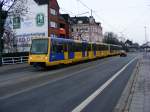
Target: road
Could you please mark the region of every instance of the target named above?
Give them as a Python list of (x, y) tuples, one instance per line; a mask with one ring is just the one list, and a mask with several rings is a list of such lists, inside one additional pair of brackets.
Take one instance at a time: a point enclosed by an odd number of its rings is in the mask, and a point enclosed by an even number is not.
[[(135, 68), (137, 61), (138, 60), (134, 58), (138, 55), (131, 54), (126, 57), (114, 57), (102, 59), (86, 63), (82, 63), (67, 67), (59, 67), (58, 69), (54, 68), (49, 70), (43, 71), (37, 71), (30, 67), (19, 71), (15, 70), (10, 73), (4, 73), (0, 75), (1, 79), (0, 80), (0, 112), (70, 112), (72, 111), (77, 112), (79, 106), (80, 111), (85, 112), (112, 112), (120, 97), (122, 92), (130, 77), (134, 68)], [(87, 99), (100, 89), (102, 91), (92, 99), (89, 100)], [(120, 71), (124, 66), (124, 70)], [(113, 78), (113, 80), (109, 80)], [(105, 88), (102, 87), (105, 86)]]

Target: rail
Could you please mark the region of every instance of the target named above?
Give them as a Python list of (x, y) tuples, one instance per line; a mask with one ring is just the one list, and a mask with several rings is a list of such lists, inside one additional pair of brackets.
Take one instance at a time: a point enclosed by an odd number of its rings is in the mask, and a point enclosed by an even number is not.
[(28, 56), (21, 56), (19, 57), (3, 57), (2, 59), (2, 63), (3, 65), (16, 64), (27, 63), (28, 59)]

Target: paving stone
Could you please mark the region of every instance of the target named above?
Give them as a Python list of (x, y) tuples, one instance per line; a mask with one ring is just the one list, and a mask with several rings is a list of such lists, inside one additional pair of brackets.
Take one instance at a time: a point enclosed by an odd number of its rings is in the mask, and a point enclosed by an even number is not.
[(142, 58), (142, 62), (141, 67), (140, 67), (138, 76), (135, 86), (135, 88), (133, 96), (130, 107), (129, 112), (150, 112), (150, 53), (148, 54), (147, 55), (147, 56), (144, 55), (143, 54), (144, 58)]

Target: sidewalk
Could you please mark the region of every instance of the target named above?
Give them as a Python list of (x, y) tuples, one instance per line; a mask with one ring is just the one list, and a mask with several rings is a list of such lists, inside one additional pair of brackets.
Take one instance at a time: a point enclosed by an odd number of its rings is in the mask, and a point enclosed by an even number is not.
[(136, 84), (135, 85), (135, 89), (133, 95), (133, 96), (130, 107), (129, 112), (150, 112), (150, 53), (144, 53), (142, 58), (141, 61), (141, 65), (139, 69), (139, 72)]

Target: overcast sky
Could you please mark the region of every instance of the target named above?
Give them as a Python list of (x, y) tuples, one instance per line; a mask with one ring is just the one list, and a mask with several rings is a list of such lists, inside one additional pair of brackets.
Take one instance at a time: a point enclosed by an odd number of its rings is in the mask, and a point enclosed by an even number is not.
[[(115, 33), (119, 35), (124, 35), (124, 37), (128, 38), (133, 41), (142, 44), (144, 41), (145, 43), (145, 33), (144, 26), (148, 27), (147, 28), (147, 38), (149, 38), (148, 40), (150, 40), (150, 33), (149, 34), (150, 28), (150, 0), (80, 0), (90, 8), (93, 9), (93, 16), (95, 17), (96, 21), (101, 22), (104, 30), (103, 32), (108, 31), (112, 31)], [(61, 13), (68, 13), (72, 16), (80, 14), (87, 12), (90, 12), (90, 10), (82, 5), (78, 0), (58, 0), (61, 10)], [(91, 14), (89, 13), (86, 13), (81, 16), (88, 16)]]

